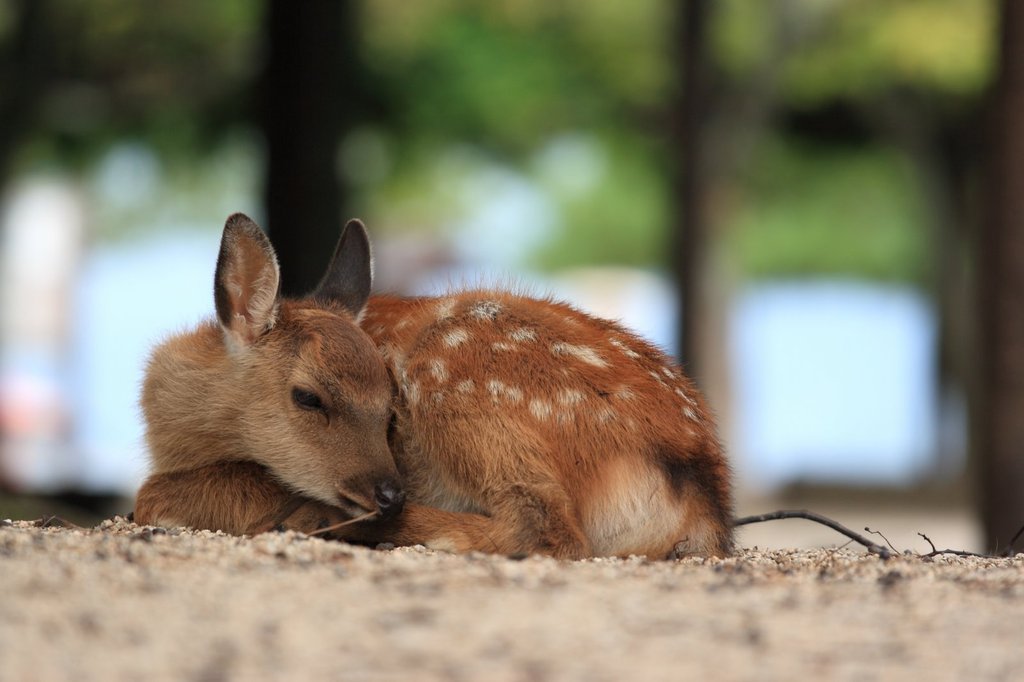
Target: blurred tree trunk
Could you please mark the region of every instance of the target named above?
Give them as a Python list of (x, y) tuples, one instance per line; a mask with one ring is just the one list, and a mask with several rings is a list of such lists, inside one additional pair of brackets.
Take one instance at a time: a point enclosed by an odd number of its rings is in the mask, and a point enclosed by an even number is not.
[(353, 103), (358, 103), (355, 43), (355, 3), (332, 0), (269, 0), (265, 28), (267, 60), (262, 83), (263, 125), (267, 150), (267, 171), (265, 189), (267, 226), (281, 262), (283, 291), (287, 296), (308, 293), (320, 278), (337, 239), (346, 200), (337, 170), (336, 158), (341, 135)]
[(705, 0), (688, 0), (680, 5), (675, 28), (677, 72), (680, 76), (674, 115), (674, 148), (679, 150), (674, 191), (676, 219), (671, 234), (671, 264), (679, 296), (680, 306), (679, 358), (686, 367), (688, 374), (700, 383), (704, 369), (699, 338), (707, 296), (704, 286), (706, 266), (704, 262), (708, 229), (706, 200), (710, 184), (706, 146), (708, 133), (709, 81), (706, 37), (708, 26), (709, 3)]
[(986, 211), (979, 238), (977, 257), (979, 332), (979, 386), (973, 413), (981, 507), (985, 539), (991, 549), (1006, 547), (1014, 534), (1024, 523), (1024, 3), (1014, 0), (1002, 0), (1000, 50), (990, 129)]
[(53, 42), (48, 20), (52, 4), (46, 0), (15, 0), (8, 9), (13, 25), (5, 42), (0, 45), (0, 188), (4, 183), (18, 146), (33, 128), (40, 98), (52, 75), (51, 62), (53, 51)]

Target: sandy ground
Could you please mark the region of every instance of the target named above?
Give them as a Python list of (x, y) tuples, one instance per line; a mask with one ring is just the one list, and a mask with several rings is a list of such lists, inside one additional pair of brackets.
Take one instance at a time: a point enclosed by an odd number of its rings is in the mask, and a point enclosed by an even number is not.
[(29, 522), (0, 522), (0, 680), (565, 680), (686, 679), (698, 676), (715, 680), (874, 679), (1024, 679), (1024, 553), (1010, 559), (898, 557), (884, 562), (855, 548), (771, 551), (747, 549), (730, 559), (651, 562), (641, 558), (563, 562), (537, 557), (519, 560), (480, 555), (457, 556), (416, 548), (377, 551), (285, 533), (244, 538), (175, 529), (155, 532), (117, 518), (88, 531), (37, 527)]

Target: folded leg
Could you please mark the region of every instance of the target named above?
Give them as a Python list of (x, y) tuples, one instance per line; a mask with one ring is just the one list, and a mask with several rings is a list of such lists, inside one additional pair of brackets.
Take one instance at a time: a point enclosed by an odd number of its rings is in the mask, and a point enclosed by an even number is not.
[(166, 526), (183, 526), (228, 532), (232, 534), (255, 534), (279, 527), (309, 533), (321, 527), (349, 519), (343, 510), (292, 493), (275, 480), (264, 466), (250, 462), (228, 461), (190, 470), (153, 474), (145, 482), (137, 495), (134, 519), (139, 524)]
[(393, 519), (362, 522), (339, 530), (339, 535), (346, 540), (362, 542), (390, 542), (397, 545), (421, 544), (431, 548), (455, 552), (477, 551), (502, 554), (539, 553), (567, 559), (579, 559), (590, 555), (590, 546), (577, 522), (569, 512), (568, 502), (554, 492), (515, 484), (497, 496), (494, 514), (490, 516), (455, 512), (414, 504), (407, 504), (403, 512)]

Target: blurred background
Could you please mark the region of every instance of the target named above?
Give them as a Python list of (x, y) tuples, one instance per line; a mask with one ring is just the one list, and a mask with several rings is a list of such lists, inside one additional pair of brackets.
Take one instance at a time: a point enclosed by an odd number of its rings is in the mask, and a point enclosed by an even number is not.
[[(1024, 12), (1010, 0), (570, 0), (277, 1), (0, 0), (0, 518), (59, 513), (79, 522), (126, 510), (148, 466), (136, 398), (149, 347), (212, 313), (211, 283), (220, 230), (228, 213), (245, 210), (267, 229), (281, 257), (285, 293), (300, 294), (318, 280), (345, 217), (362, 216), (375, 239), (379, 289), (428, 294), (465, 283), (516, 282), (624, 322), (679, 357), (712, 401), (737, 473), (740, 514), (796, 505), (837, 514), (849, 525), (875, 524), (900, 546), (927, 550), (916, 531), (958, 549), (1003, 548), (1024, 521), (1024, 204)], [(835, 542), (835, 535), (790, 527), (744, 531), (745, 545)]]

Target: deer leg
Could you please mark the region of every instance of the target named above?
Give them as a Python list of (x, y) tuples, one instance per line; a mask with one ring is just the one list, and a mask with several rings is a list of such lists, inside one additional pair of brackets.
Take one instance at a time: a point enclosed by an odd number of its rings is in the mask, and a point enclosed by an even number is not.
[(343, 539), (361, 542), (388, 542), (398, 545), (421, 544), (431, 548), (457, 552), (477, 551), (502, 554), (539, 553), (567, 559), (579, 559), (590, 555), (590, 546), (578, 523), (569, 512), (567, 501), (545, 496), (544, 491), (518, 484), (502, 492), (492, 516), (455, 512), (414, 504), (407, 504), (403, 512), (394, 519), (366, 521), (344, 529), (339, 533)]
[[(134, 518), (137, 523), (149, 525), (184, 526), (252, 535), (278, 527), (307, 533), (351, 519), (343, 510), (293, 494), (276, 481), (262, 465), (236, 461), (213, 464), (196, 469), (150, 475), (138, 493)], [(372, 543), (390, 542), (399, 545), (421, 544), (434, 548), (457, 552), (477, 551), (503, 554), (540, 553), (562, 558), (580, 558), (590, 555), (589, 543), (568, 511), (569, 503), (548, 486), (512, 485), (496, 496), (493, 516), (454, 512), (408, 503), (403, 512), (393, 519), (368, 521), (345, 526), (332, 535), (355, 542)]]
[(255, 534), (279, 527), (309, 533), (320, 527), (349, 519), (343, 510), (293, 494), (274, 479), (263, 466), (249, 462), (232, 461), (218, 463), (190, 470), (153, 474), (144, 483), (137, 496), (134, 518), (137, 523), (149, 525), (180, 526), (224, 531), (233, 534)]

